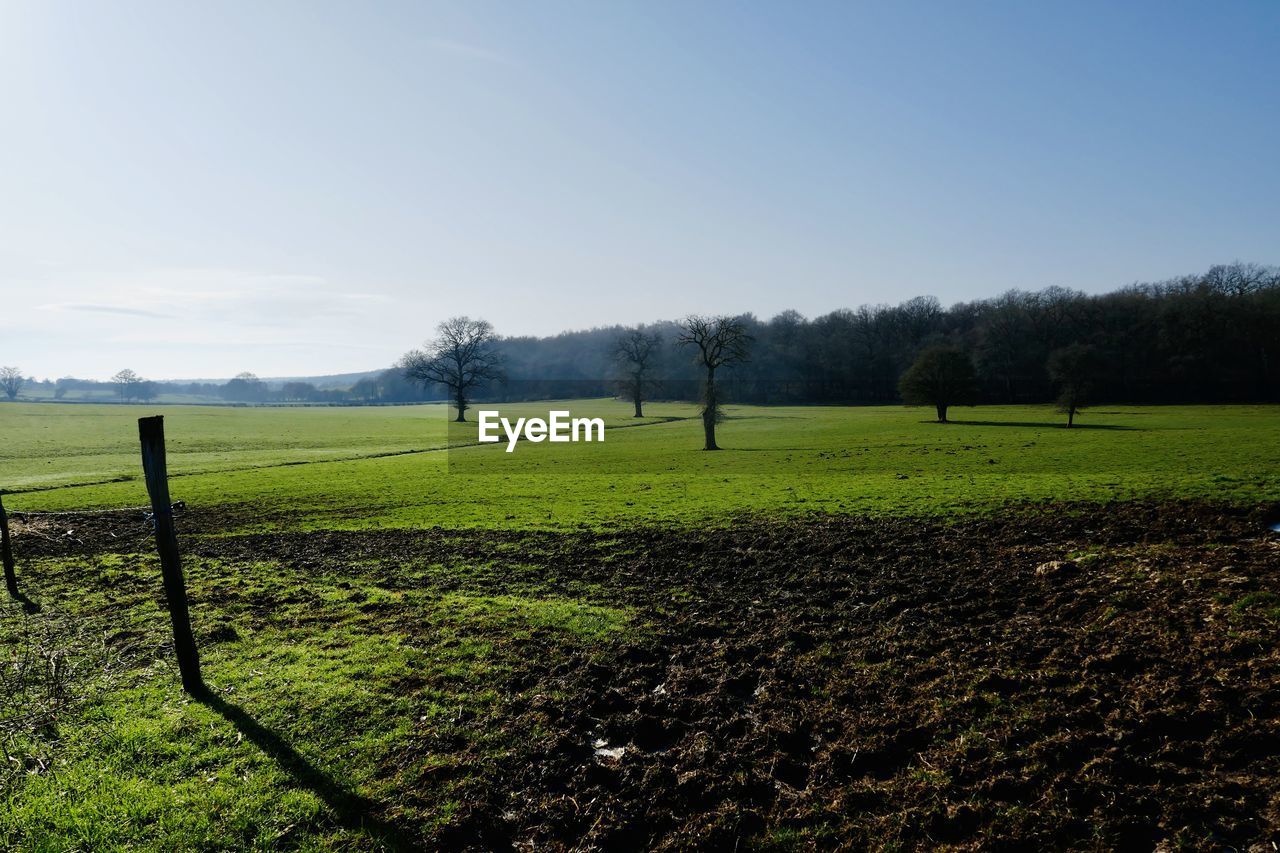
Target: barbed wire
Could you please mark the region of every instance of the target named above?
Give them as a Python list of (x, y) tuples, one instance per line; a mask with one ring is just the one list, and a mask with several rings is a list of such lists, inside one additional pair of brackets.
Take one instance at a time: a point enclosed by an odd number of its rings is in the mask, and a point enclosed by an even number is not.
[[(150, 507), (130, 507), (107, 510), (14, 512), (10, 515), (15, 520), (25, 522), (29, 520), (36, 521), (47, 518), (74, 518), (88, 516), (102, 517), (111, 516), (125, 516), (120, 520), (139, 522), (147, 527), (141, 534), (125, 535), (118, 537), (108, 531), (112, 538), (128, 542), (140, 541), (152, 535), (156, 527), (155, 514)], [(166, 513), (170, 517), (186, 513), (186, 501), (176, 501), (170, 505)], [(81, 544), (85, 544), (73, 535), (75, 531), (69, 530), (60, 538), (69, 538)], [(36, 533), (54, 542), (55, 538)]]

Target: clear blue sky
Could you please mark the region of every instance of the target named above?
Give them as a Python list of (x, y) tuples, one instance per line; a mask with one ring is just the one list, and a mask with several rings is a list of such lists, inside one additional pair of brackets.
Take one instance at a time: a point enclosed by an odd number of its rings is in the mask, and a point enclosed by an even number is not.
[(1280, 2), (838, 2), (405, 2), (0, 2), (0, 361), (38, 375), (107, 376), (125, 366), (151, 377), (312, 374), (383, 367), (453, 313), (484, 316), (509, 335), (712, 312), (807, 313), (931, 292), (946, 303), (1054, 284), (1095, 292), (1235, 260), (1280, 263)]

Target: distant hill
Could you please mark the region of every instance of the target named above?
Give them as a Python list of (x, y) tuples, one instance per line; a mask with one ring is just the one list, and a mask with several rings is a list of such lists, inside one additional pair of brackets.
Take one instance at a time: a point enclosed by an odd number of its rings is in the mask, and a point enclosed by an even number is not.
[[(349, 388), (361, 379), (377, 377), (390, 368), (351, 373), (311, 376), (259, 377), (270, 387), (277, 388), (288, 382), (302, 382), (309, 383), (322, 390), (341, 389)], [(170, 385), (187, 385), (193, 383), (222, 385), (230, 381), (231, 377), (221, 378), (192, 378), (165, 380), (157, 380), (157, 384)]]
[(376, 377), (386, 371), (389, 367), (360, 372), (315, 376), (264, 377), (262, 380), (273, 386), (282, 385), (287, 382), (304, 382), (312, 384), (320, 390), (349, 388), (357, 382), (363, 379)]

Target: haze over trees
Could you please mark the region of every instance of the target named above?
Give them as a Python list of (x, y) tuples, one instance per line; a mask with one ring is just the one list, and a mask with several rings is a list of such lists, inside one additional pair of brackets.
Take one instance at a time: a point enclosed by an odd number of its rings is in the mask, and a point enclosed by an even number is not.
[(963, 351), (947, 346), (934, 346), (922, 352), (916, 360), (901, 377), (899, 385), (900, 394), (904, 402), (910, 405), (927, 405), (935, 407), (938, 423), (947, 423), (948, 408), (957, 405), (972, 405), (977, 401), (976, 375), (971, 358)]
[(19, 368), (10, 366), (0, 367), (0, 389), (9, 400), (15, 400), (25, 381)]
[(314, 384), (309, 382), (291, 381), (283, 384), (280, 393), (280, 397), (283, 402), (305, 402), (311, 399), (316, 395), (318, 390)]
[(144, 380), (134, 371), (130, 369), (124, 369), (119, 371), (111, 378), (111, 382), (116, 386), (117, 392), (121, 400), (129, 400), (137, 397), (137, 392)]
[(643, 400), (650, 387), (655, 386), (654, 373), (660, 353), (661, 339), (658, 335), (636, 328), (628, 330), (617, 339), (614, 349), (613, 358), (624, 377), (618, 382), (623, 398), (634, 403), (634, 417), (643, 418)]
[(250, 372), (242, 372), (222, 386), (220, 390), (220, 396), (229, 401), (256, 402), (265, 402), (269, 397), (269, 390), (266, 384), (254, 374)]
[(502, 359), (494, 345), (494, 333), (491, 324), (486, 321), (461, 316), (448, 319), (438, 325), (436, 338), (428, 343), (426, 350), (413, 350), (402, 358), (401, 368), (407, 377), (425, 386), (434, 384), (446, 387), (457, 410), (456, 422), (465, 422), (465, 412), (469, 408), (472, 392), (486, 383), (502, 378)]
[[(932, 297), (916, 297), (895, 305), (866, 305), (809, 318), (788, 310), (766, 320), (746, 313), (739, 318), (754, 340), (751, 362), (726, 366), (716, 375), (720, 400), (747, 403), (893, 404), (899, 402), (899, 379), (924, 349), (941, 344), (968, 353), (975, 363), (978, 403), (1049, 403), (1059, 398), (1060, 384), (1049, 374), (1049, 354), (1075, 343), (1094, 347), (1100, 370), (1088, 393), (1093, 403), (1280, 402), (1280, 268), (1238, 263), (1213, 267), (1206, 272), (1093, 296), (1056, 286), (1038, 291), (1015, 290), (994, 297), (945, 307)], [(575, 398), (617, 394), (619, 374), (615, 345), (632, 328), (615, 325), (542, 337), (488, 337), (491, 352), (502, 364), (502, 378), (474, 382), (467, 398), (503, 401)], [(337, 405), (423, 402), (452, 396), (442, 384), (415, 380), (399, 365), (352, 380), (295, 382), (286, 394), (283, 382), (159, 383), (162, 393), (231, 402), (282, 402)], [(705, 371), (690, 360), (666, 358), (652, 373), (644, 398), (699, 401)], [(25, 383), (23, 397), (90, 399), (115, 396), (111, 384), (68, 378)], [(670, 321), (645, 325), (643, 332), (657, 337), (663, 350), (673, 349), (684, 328)]]
[(704, 449), (708, 451), (718, 450), (715, 429), (722, 416), (721, 400), (716, 381), (716, 371), (721, 368), (744, 363), (749, 360), (752, 339), (742, 318), (724, 316), (710, 317), (690, 316), (681, 323), (682, 331), (677, 340), (678, 345), (692, 349), (695, 354), (695, 364), (705, 371), (702, 387), (702, 408), (701, 417), (704, 429)]

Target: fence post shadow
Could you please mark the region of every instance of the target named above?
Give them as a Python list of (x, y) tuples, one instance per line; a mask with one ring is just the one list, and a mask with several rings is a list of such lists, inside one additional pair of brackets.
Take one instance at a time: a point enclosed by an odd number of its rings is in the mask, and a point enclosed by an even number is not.
[(271, 758), (299, 784), (316, 794), (337, 816), (339, 823), (345, 828), (363, 831), (390, 850), (403, 851), (422, 849), (407, 838), (403, 831), (376, 816), (378, 806), (374, 801), (353, 792), (333, 780), (297, 751), (278, 734), (260, 723), (244, 709), (206, 690), (192, 698), (220, 715)]
[(19, 591), (10, 591), (11, 597), (22, 605), (24, 612), (31, 615), (41, 612), (41, 605), (31, 599), (23, 593)]

